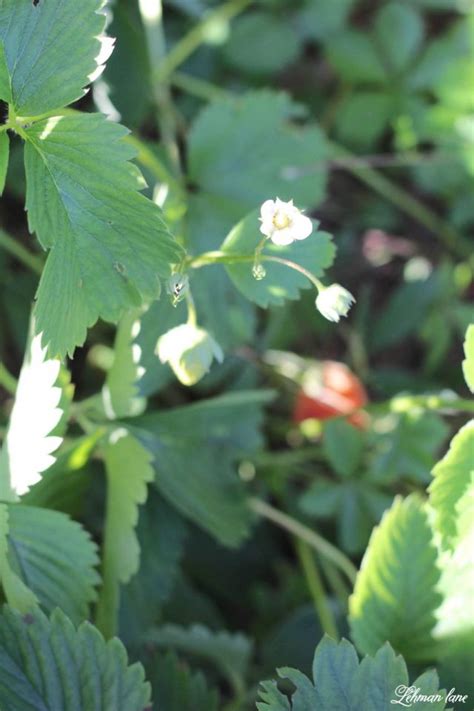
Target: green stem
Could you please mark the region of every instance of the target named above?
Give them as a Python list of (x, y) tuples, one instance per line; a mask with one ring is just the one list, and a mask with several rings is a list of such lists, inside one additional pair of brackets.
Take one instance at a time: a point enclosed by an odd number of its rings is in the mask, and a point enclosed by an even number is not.
[(41, 259), (30, 252), (26, 249), (16, 240), (7, 234), (4, 230), (0, 229), (0, 247), (2, 248), (31, 270), (40, 275), (42, 274), (43, 264)]
[(187, 313), (187, 324), (194, 327), (197, 327), (197, 313), (194, 299), (190, 290), (186, 291)]
[(249, 498), (248, 503), (249, 507), (257, 514), (271, 521), (288, 532), (304, 541), (313, 548), (320, 554), (333, 562), (335, 566), (344, 572), (351, 584), (354, 584), (357, 574), (357, 570), (349, 558), (338, 549), (321, 536), (311, 529), (290, 516), (286, 514), (267, 503), (257, 498)]
[(329, 584), (340, 602), (342, 609), (346, 611), (349, 594), (347, 587), (338, 569), (329, 561), (327, 559), (321, 558), (320, 563), (324, 574)]
[(176, 136), (177, 132), (175, 115), (167, 76), (160, 71), (161, 67), (165, 65), (167, 60), (166, 51), (166, 42), (163, 27), (163, 13), (162, 0), (139, 0), (140, 11), (146, 38), (152, 78), (152, 85), (153, 95), (157, 110), (157, 122), (162, 141), (171, 165), (176, 176), (181, 175), (181, 164), (178, 144)]
[(206, 101), (211, 101), (228, 96), (230, 94), (225, 90), (205, 80), (194, 77), (186, 73), (180, 72), (175, 72), (170, 79), (170, 83), (177, 88), (191, 95)]
[(361, 166), (354, 160), (355, 156), (338, 144), (331, 141), (330, 145), (336, 157), (340, 157), (348, 160), (342, 167), (395, 205), (401, 210), (422, 224), (439, 237), (450, 251), (463, 258), (472, 257), (472, 246), (460, 234), (441, 218), (409, 193), (368, 165)]
[(314, 557), (313, 551), (307, 543), (301, 540), (296, 540), (295, 544), (298, 557), (306, 579), (307, 585), (312, 597), (316, 613), (320, 620), (323, 631), (335, 640), (339, 639), (336, 623), (328, 602)]
[(205, 18), (199, 23), (179, 41), (175, 45), (159, 65), (156, 64), (155, 79), (160, 82), (167, 81), (179, 66), (181, 66), (198, 47), (205, 42), (209, 35), (209, 30), (216, 24), (229, 21), (234, 17), (240, 13), (254, 1), (252, 0), (229, 0), (215, 10), (207, 14)]
[(11, 375), (2, 362), (0, 362), (0, 386), (7, 392), (12, 395), (15, 395), (17, 386), (17, 380)]
[[(197, 269), (202, 267), (220, 263), (228, 264), (239, 263), (254, 262), (256, 253), (249, 255), (227, 254), (221, 251), (211, 251), (202, 254), (190, 259), (188, 263), (189, 268)], [(261, 254), (259, 258), (262, 261), (278, 263), (301, 273), (313, 284), (318, 291), (324, 288), (322, 282), (318, 279), (309, 271), (300, 265), (296, 263), (286, 259), (271, 255)]]

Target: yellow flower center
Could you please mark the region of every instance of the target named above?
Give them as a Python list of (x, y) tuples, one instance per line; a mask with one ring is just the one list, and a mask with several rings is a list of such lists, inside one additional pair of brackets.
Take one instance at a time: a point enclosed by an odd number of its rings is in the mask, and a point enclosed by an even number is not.
[(291, 225), (291, 220), (288, 214), (281, 210), (277, 210), (274, 215), (273, 220), (273, 224), (275, 228), (279, 230), (287, 228)]

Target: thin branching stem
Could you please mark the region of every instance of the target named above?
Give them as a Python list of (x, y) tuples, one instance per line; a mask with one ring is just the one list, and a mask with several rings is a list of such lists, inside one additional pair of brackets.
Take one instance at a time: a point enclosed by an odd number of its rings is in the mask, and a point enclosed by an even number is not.
[(306, 580), (307, 585), (311, 595), (316, 613), (320, 621), (323, 631), (334, 639), (338, 639), (338, 633), (336, 623), (328, 601), (315, 559), (313, 549), (304, 541), (297, 537), (295, 544), (297, 555)]

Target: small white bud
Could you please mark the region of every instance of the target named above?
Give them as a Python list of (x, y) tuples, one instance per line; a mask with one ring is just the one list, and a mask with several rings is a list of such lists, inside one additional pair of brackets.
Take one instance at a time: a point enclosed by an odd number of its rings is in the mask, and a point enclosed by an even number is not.
[(328, 320), (334, 322), (339, 322), (341, 316), (345, 317), (350, 309), (355, 300), (354, 296), (345, 288), (338, 284), (331, 285), (320, 290), (315, 303), (318, 310)]
[(313, 224), (310, 218), (304, 215), (298, 208), (293, 205), (293, 201), (285, 202), (276, 197), (276, 200), (268, 200), (263, 203), (260, 210), (260, 219), (261, 223), (260, 232), (271, 240), (275, 245), (282, 246), (286, 246), (291, 244), (296, 240), (302, 240), (307, 238), (313, 231)]
[(198, 382), (210, 369), (213, 359), (222, 362), (224, 357), (223, 351), (219, 345), (210, 335), (207, 331), (191, 324), (183, 324), (172, 329), (159, 338), (155, 351), (162, 363), (168, 363), (174, 372), (179, 381), (185, 385), (190, 386)]

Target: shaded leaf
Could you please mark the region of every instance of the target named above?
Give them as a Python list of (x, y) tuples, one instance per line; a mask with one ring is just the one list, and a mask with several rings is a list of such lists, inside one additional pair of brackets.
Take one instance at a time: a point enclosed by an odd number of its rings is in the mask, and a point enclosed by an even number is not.
[(5, 132), (1, 132), (0, 135), (0, 196), (3, 194), (8, 166), (9, 156), (9, 149), (10, 143), (8, 134)]
[(147, 677), (151, 682), (154, 702), (160, 711), (218, 711), (218, 694), (216, 690), (209, 688), (202, 673), (194, 673), (173, 654), (154, 655), (152, 661), (146, 665)]
[(137, 663), (129, 667), (125, 649), (117, 638), (106, 643), (96, 628), (84, 621), (76, 631), (71, 622), (60, 610), (56, 610), (49, 619), (39, 610), (24, 617), (5, 606), (0, 618), (0, 705), (9, 711), (150, 711), (150, 687), (144, 680), (144, 669)]

